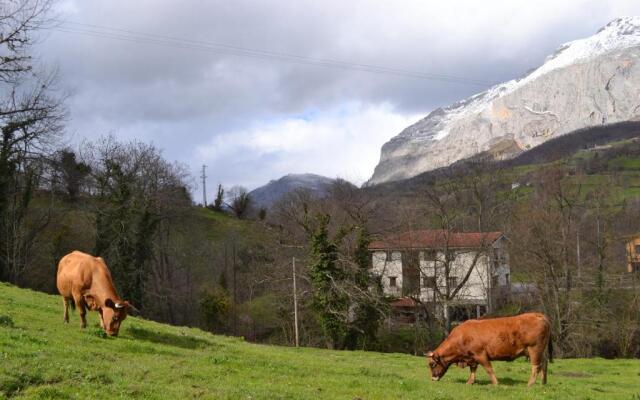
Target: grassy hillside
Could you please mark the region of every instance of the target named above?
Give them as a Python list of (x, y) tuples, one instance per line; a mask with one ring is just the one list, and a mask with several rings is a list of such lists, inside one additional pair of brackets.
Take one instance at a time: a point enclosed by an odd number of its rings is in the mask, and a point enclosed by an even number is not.
[(174, 399), (197, 398), (226, 399), (381, 399), (546, 398), (609, 398), (640, 399), (640, 360), (558, 360), (550, 367), (550, 383), (545, 387), (525, 388), (530, 366), (523, 360), (510, 363), (495, 363), (495, 369), (502, 385), (491, 387), (484, 372), (479, 373), (478, 383), (471, 387), (464, 384), (468, 373), (453, 367), (442, 382), (428, 382), (424, 358), (405, 355), (358, 352), (341, 352), (313, 349), (298, 349), (249, 344), (238, 339), (211, 335), (195, 329), (172, 327), (135, 318), (127, 319), (119, 338), (105, 338), (98, 327), (95, 312), (90, 315), (90, 328), (79, 330), (77, 313), (73, 315), (70, 325), (63, 325), (61, 300), (57, 297), (0, 284), (0, 398), (26, 398), (59, 399), (73, 398), (112, 399), (117, 398)]

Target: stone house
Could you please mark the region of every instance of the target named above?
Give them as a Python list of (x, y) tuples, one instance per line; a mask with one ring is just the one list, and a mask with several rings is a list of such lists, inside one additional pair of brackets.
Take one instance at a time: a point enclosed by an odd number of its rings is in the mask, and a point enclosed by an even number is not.
[(372, 271), (381, 278), (385, 294), (396, 297), (404, 309), (413, 301), (433, 304), (439, 308), (446, 318), (449, 312), (452, 320), (461, 320), (473, 317), (478, 317), (492, 311), (499, 296), (507, 294), (510, 286), (510, 274), (509, 257), (506, 237), (500, 232), (450, 232), (442, 230), (418, 230), (390, 236), (371, 243), (369, 247), (372, 258)]

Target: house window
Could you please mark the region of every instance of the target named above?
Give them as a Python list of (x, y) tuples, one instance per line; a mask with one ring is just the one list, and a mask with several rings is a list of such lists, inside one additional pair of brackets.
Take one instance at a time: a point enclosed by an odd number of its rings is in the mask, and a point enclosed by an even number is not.
[(426, 261), (436, 261), (437, 255), (436, 251), (434, 250), (428, 250), (423, 252), (423, 259)]
[(449, 287), (449, 289), (453, 289), (457, 288), (458, 284), (458, 280), (457, 277), (451, 276), (447, 278), (447, 282)]
[(395, 277), (389, 277), (389, 286), (392, 287), (397, 287), (397, 280), (396, 282), (397, 278)]
[(635, 251), (636, 255), (640, 255), (640, 245), (635, 245)]
[(493, 258), (494, 268), (496, 269), (500, 267), (501, 257), (498, 249), (494, 248), (493, 251)]
[(428, 288), (435, 288), (436, 284), (436, 280), (434, 276), (423, 276), (423, 287)]
[(510, 275), (511, 274), (507, 273), (505, 275), (505, 285), (509, 285), (510, 283)]
[(631, 265), (631, 272), (636, 273), (640, 273), (640, 262), (632, 262)]

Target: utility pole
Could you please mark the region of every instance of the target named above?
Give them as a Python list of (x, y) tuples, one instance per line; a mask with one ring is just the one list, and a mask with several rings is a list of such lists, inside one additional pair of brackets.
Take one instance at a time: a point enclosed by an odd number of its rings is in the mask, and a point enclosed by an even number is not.
[(295, 340), (295, 347), (299, 347), (299, 341), (298, 318), (297, 294), (296, 283), (296, 270), (295, 257), (293, 257), (292, 260), (293, 282), (293, 288), (294, 310), (294, 318)]
[(233, 325), (234, 335), (236, 336), (238, 335), (237, 326), (237, 295), (236, 272), (237, 268), (236, 261), (236, 245), (234, 237), (233, 248), (233, 315)]
[(205, 168), (206, 170), (206, 165), (203, 164), (202, 167), (202, 175), (201, 173), (203, 192), (203, 207), (206, 207), (207, 205), (206, 194), (206, 173)]
[(580, 243), (580, 231), (578, 227), (577, 234), (577, 247), (576, 251), (577, 261), (578, 272), (577, 270), (578, 276), (578, 280), (580, 284), (582, 284), (581, 275), (581, 262)]

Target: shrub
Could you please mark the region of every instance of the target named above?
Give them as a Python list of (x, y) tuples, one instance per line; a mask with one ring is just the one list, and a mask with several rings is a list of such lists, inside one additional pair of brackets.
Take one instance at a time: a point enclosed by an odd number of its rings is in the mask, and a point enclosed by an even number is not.
[(7, 327), (11, 328), (14, 327), (14, 323), (11, 317), (6, 315), (0, 315), (0, 326)]

